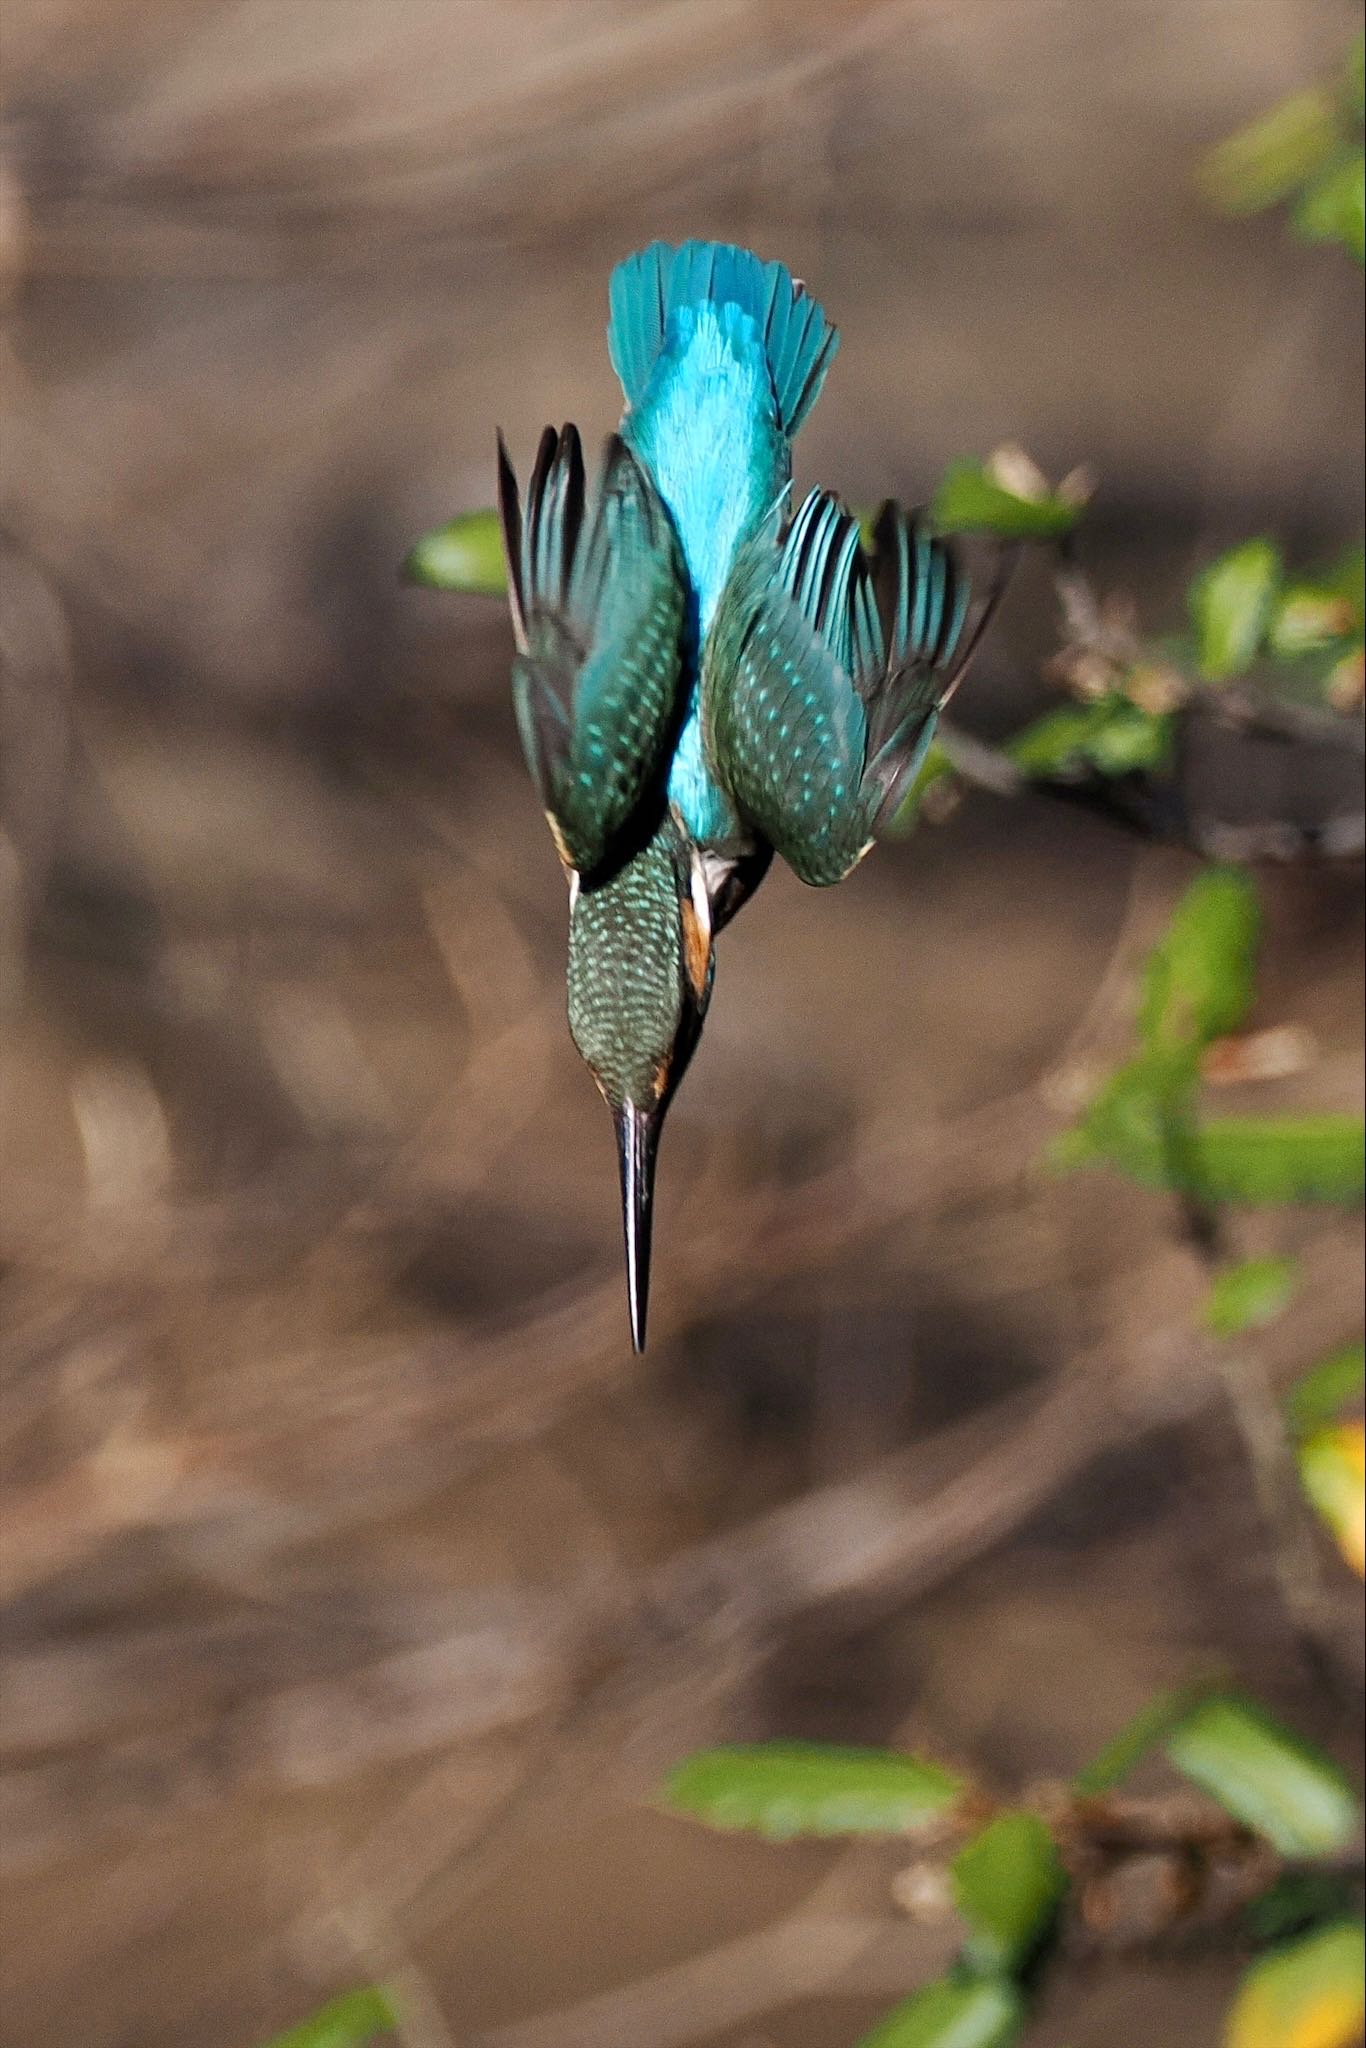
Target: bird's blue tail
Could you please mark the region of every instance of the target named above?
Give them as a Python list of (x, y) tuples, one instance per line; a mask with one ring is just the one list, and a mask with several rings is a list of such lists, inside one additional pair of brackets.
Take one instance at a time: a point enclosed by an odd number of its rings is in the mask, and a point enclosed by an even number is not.
[(727, 244), (690, 241), (677, 248), (659, 241), (624, 260), (613, 272), (610, 284), (609, 350), (630, 408), (642, 399), (656, 361), (668, 342), (671, 323), (679, 310), (711, 302), (718, 307), (734, 306), (750, 318), (766, 353), (782, 433), (793, 437), (815, 401), (838, 344), (838, 334), (819, 305), (779, 262), (764, 263), (749, 251)]

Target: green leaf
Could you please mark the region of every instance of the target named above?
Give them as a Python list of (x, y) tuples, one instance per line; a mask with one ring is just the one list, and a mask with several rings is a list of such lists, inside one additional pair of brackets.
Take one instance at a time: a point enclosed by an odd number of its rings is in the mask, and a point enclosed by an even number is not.
[(1338, 112), (1329, 93), (1310, 89), (1292, 97), (1232, 135), (1207, 155), (1202, 170), (1202, 186), (1213, 205), (1234, 215), (1258, 212), (1292, 195), (1329, 159), (1339, 142)]
[(1244, 870), (1224, 865), (1206, 868), (1189, 887), (1175, 909), (1166, 933), (1145, 964), (1138, 1022), (1141, 1038), (1150, 1049), (1173, 1052), (1206, 1044), (1239, 1029), (1252, 1003), (1260, 914), (1255, 888)]
[(1025, 2016), (1022, 1998), (1012, 1983), (997, 1979), (966, 1979), (948, 1976), (929, 1985), (897, 2007), (858, 2044), (858, 2048), (1009, 2048), (1019, 2038)]
[(1285, 1857), (1308, 1858), (1343, 1850), (1355, 1839), (1360, 1823), (1359, 1803), (1345, 1777), (1327, 1757), (1286, 1730), (1250, 1701), (1228, 1694), (1205, 1701), (1167, 1738), (1166, 1753), (1176, 1768), (1207, 1792), (1233, 1817), (1264, 1838)]
[(1351, 1876), (1318, 1867), (1304, 1867), (1285, 1870), (1266, 1893), (1251, 1901), (1241, 1917), (1250, 1939), (1258, 1948), (1284, 1942), (1326, 1922), (1349, 1916), (1355, 1904), (1354, 1888)]
[(799, 1835), (904, 1834), (927, 1828), (950, 1812), (965, 1790), (962, 1778), (924, 1759), (882, 1750), (772, 1741), (761, 1745), (728, 1747), (699, 1752), (678, 1765), (664, 1785), (665, 1803), (718, 1829), (747, 1829), (779, 1841)]
[(1315, 1931), (1261, 1959), (1246, 1973), (1228, 2018), (1224, 2048), (1353, 2048), (1360, 2041), (1366, 2010), (1362, 1971), (1366, 1968), (1366, 1928), (1358, 1921), (1344, 1921)]
[(1275, 544), (1266, 538), (1253, 538), (1232, 549), (1211, 563), (1192, 584), (1189, 595), (1200, 673), (1208, 681), (1218, 684), (1244, 672), (1251, 666), (1261, 646), (1281, 580), (1281, 558)]
[(1298, 1448), (1298, 1467), (1305, 1494), (1331, 1533), (1342, 1556), (1358, 1577), (1366, 1577), (1366, 1429), (1360, 1419), (1328, 1425), (1309, 1435)]
[(1164, 1741), (1174, 1728), (1187, 1719), (1195, 1706), (1210, 1695), (1211, 1685), (1205, 1681), (1164, 1692), (1145, 1705), (1074, 1780), (1075, 1790), (1085, 1798), (1101, 1794), (1121, 1783), (1153, 1748)]
[(1323, 651), (1350, 637), (1358, 622), (1358, 612), (1350, 597), (1329, 583), (1303, 581), (1288, 586), (1276, 604), (1269, 628), (1268, 647), (1281, 659), (1293, 659)]
[(1091, 738), (1101, 722), (1096, 705), (1060, 707), (1033, 722), (1006, 742), (1004, 750), (1023, 774), (1039, 779), (1068, 774), (1089, 765), (1088, 749)]
[(1202, 1315), (1206, 1328), (1218, 1338), (1232, 1338), (1250, 1330), (1264, 1328), (1281, 1316), (1293, 1298), (1298, 1284), (1298, 1263), (1288, 1257), (1263, 1257), (1249, 1259), (1221, 1270), (1213, 1280)]
[(1366, 544), (1357, 543), (1343, 558), (1327, 578), (1328, 587), (1349, 602), (1353, 610), (1354, 625), (1359, 629), (1366, 618)]
[(1360, 1402), (1366, 1387), (1366, 1343), (1359, 1341), (1330, 1355), (1300, 1379), (1286, 1401), (1287, 1423), (1293, 1435), (1302, 1437), (1337, 1420), (1346, 1407)]
[(420, 538), (405, 559), (401, 571), (406, 580), (430, 588), (480, 595), (500, 596), (506, 593), (507, 584), (499, 515), (491, 509), (466, 512)]
[(1361, 263), (1366, 262), (1366, 159), (1360, 146), (1341, 155), (1307, 187), (1292, 216), (1297, 233), (1311, 243), (1338, 242)]
[(1107, 1080), (1076, 1127), (1061, 1136), (1051, 1149), (1051, 1163), (1062, 1170), (1104, 1161), (1146, 1186), (1196, 1191), (1201, 1181), (1191, 1154), (1195, 1140), (1193, 1101), (1198, 1068), (1195, 1052), (1146, 1053), (1116, 1070)]
[(1172, 753), (1173, 722), (1170, 714), (1148, 712), (1126, 697), (1121, 697), (1091, 737), (1087, 751), (1089, 763), (1102, 775), (1113, 777), (1142, 772), (1155, 772), (1168, 766)]
[(303, 2023), (274, 2038), (265, 2048), (365, 2048), (378, 2037), (396, 2032), (398, 2022), (390, 1999), (378, 1987), (367, 1987), (340, 1996)]
[(1168, 715), (1148, 713), (1117, 691), (1087, 705), (1065, 706), (1041, 717), (1007, 742), (1004, 750), (1021, 772), (1036, 780), (1072, 776), (1087, 769), (1111, 776), (1164, 768), (1171, 753), (1172, 721)]
[(1067, 1882), (1053, 1834), (1042, 1820), (1028, 1812), (1002, 1813), (960, 1851), (951, 1864), (956, 1907), (972, 1929), (966, 1952), (973, 1967), (992, 1970), (1018, 1970), (1034, 1953), (1052, 1925)]
[(1361, 1118), (1328, 1115), (1312, 1117), (1275, 1119), (1223, 1118), (1203, 1123), (1197, 1141), (1199, 1187), (1210, 1200), (1260, 1207), (1315, 1201), (1356, 1206), (1366, 1192), (1366, 1159)]
[(1010, 540), (1055, 540), (1069, 533), (1079, 520), (1083, 507), (1072, 500), (1052, 493), (1026, 498), (1007, 490), (974, 461), (958, 461), (948, 467), (931, 504), (931, 519), (942, 533), (983, 533)]
[(1143, 1186), (1189, 1194), (1213, 1202), (1258, 1207), (1317, 1202), (1356, 1206), (1366, 1191), (1361, 1119), (1331, 1116), (1277, 1119), (1219, 1118), (1187, 1130), (1173, 1127), (1149, 1078), (1149, 1062), (1140, 1060), (1121, 1070), (1106, 1084), (1076, 1129), (1063, 1135), (1051, 1149), (1050, 1160), (1060, 1171), (1104, 1161)]

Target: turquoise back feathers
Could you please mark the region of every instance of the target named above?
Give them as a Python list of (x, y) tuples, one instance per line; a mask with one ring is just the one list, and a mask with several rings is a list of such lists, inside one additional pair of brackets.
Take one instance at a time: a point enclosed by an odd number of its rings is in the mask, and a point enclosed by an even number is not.
[[(659, 242), (629, 258), (612, 274), (608, 346), (627, 401), (621, 432), (651, 474), (673, 517), (689, 578), (698, 657), (740, 549), (785, 500), (791, 476), (791, 441), (818, 395), (839, 338), (822, 310), (784, 266), (725, 245), (691, 241), (676, 249)], [(694, 660), (669, 781), (669, 796), (695, 838), (728, 850), (743, 841), (743, 826), (705, 756), (698, 721), (699, 658)]]
[(678, 315), (694, 316), (701, 307), (731, 308), (746, 320), (767, 362), (774, 409), (782, 432), (791, 440), (815, 401), (839, 340), (820, 306), (782, 263), (762, 261), (750, 252), (730, 245), (691, 241), (677, 248), (659, 241), (619, 263), (610, 280), (609, 350), (630, 410), (644, 401), (660, 361), (681, 334)]

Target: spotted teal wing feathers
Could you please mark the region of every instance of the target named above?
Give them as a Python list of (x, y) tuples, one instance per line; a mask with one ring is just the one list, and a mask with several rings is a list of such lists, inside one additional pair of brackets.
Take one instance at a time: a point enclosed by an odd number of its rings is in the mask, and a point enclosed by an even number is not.
[(514, 699), (522, 745), (565, 865), (589, 877), (609, 862), (643, 805), (661, 794), (685, 693), (684, 652), (690, 588), (670, 516), (645, 469), (619, 436), (609, 442), (600, 479), (588, 494), (579, 432), (567, 426), (544, 432), (528, 487), (524, 512), (507, 451), (499, 441), (499, 492), (517, 651), (513, 672)]
[(855, 866), (918, 772), (943, 704), (962, 674), (994, 597), (970, 609), (968, 581), (952, 548), (892, 501), (883, 506), (875, 523), (872, 558), (862, 546), (858, 522), (831, 493), (809, 494), (780, 542), (762, 535), (743, 553), (724, 595), (703, 668), (702, 717), (709, 758), (740, 811), (807, 883), (819, 886), (839, 881)]

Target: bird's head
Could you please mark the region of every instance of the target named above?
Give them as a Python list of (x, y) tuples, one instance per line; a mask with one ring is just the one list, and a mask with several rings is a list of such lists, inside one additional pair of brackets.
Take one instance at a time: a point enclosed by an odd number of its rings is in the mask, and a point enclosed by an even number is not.
[(568, 963), (568, 1010), (572, 1036), (613, 1115), (618, 1143), (632, 1337), (637, 1353), (644, 1348), (649, 1272), (652, 1198), (656, 1149), (664, 1115), (697, 1043), (711, 992), (713, 973), (711, 912), (700, 861), (668, 815), (642, 849), (604, 879), (572, 884)]

